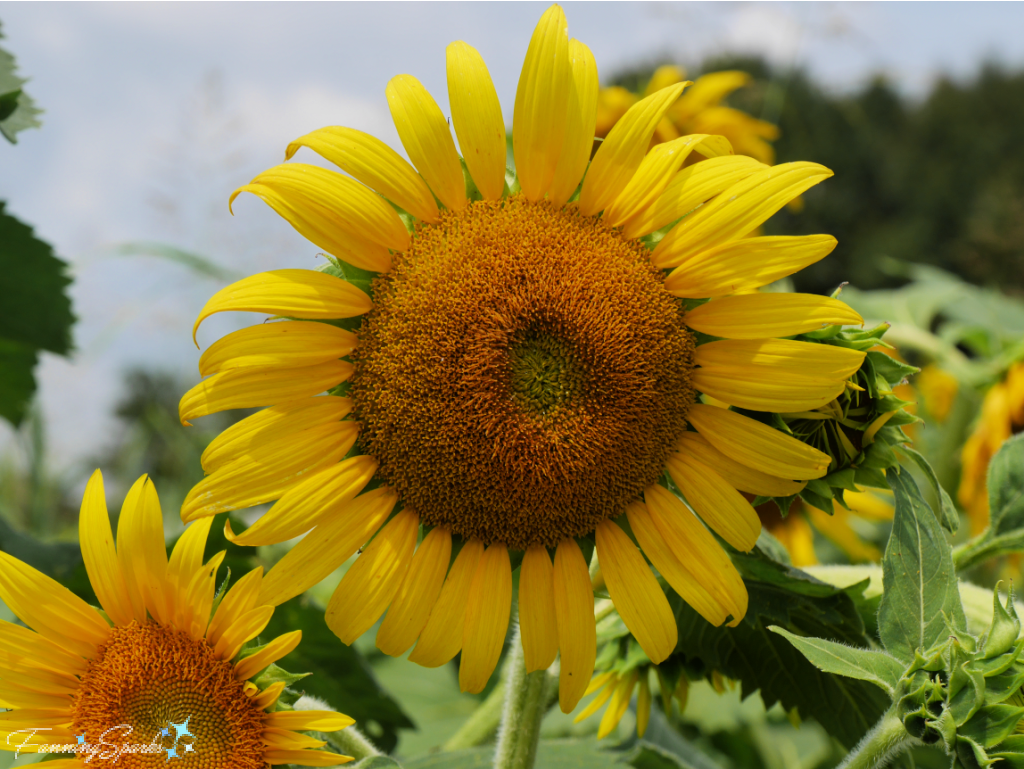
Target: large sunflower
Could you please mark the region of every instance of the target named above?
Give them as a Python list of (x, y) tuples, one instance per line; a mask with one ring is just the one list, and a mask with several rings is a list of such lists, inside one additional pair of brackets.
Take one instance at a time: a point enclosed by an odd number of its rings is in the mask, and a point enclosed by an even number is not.
[[(350, 175), (292, 162), (276, 166), (240, 189), (258, 195), (309, 239), (341, 261), (328, 271), (284, 270), (254, 275), (220, 291), (206, 304), (195, 325), (216, 312), (244, 310), (288, 318), (234, 332), (207, 349), (199, 364), (206, 378), (180, 401), (182, 421), (230, 408), (269, 407), (222, 433), (203, 455), (208, 476), (191, 491), (181, 511), (185, 522), (278, 499), (273, 507), (234, 541), (248, 545), (277, 543), (308, 533), (264, 581), (261, 601), (280, 603), (321, 580), (371, 538), (326, 607), (327, 623), (348, 644), (386, 613), (375, 642), (384, 651), (434, 667), (461, 653), (460, 684), (466, 691), (481, 691), (498, 661), (511, 614), (514, 566), (519, 567), (518, 610), (527, 669), (546, 668), (560, 651), (560, 702), (571, 711), (589, 684), (596, 654), (593, 597), (585, 552), (594, 542), (611, 596), (624, 620), (653, 661), (664, 660), (678, 640), (671, 609), (644, 556), (679, 594), (713, 624), (739, 623), (748, 606), (745, 586), (715, 534), (737, 550), (751, 550), (761, 526), (741, 492), (785, 497), (826, 472), (826, 455), (749, 416), (699, 402), (701, 392), (739, 408), (785, 413), (821, 406), (841, 393), (864, 354), (839, 347), (776, 338), (862, 319), (842, 302), (810, 295), (730, 294), (767, 284), (826, 256), (836, 244), (831, 236), (744, 237), (786, 203), (832, 173), (813, 162), (770, 166), (733, 154), (721, 136), (685, 136), (647, 151), (654, 129), (686, 84), (675, 84), (637, 103), (616, 125), (589, 164), (599, 81), (588, 47), (569, 38), (562, 8), (551, 6), (533, 33), (518, 86), (513, 119), (514, 172), (506, 169), (506, 132), (497, 95), (479, 52), (459, 41), (446, 50), (451, 118), (461, 157), (441, 109), (415, 77), (398, 75), (385, 92), (398, 132), (415, 169), (381, 141), (351, 128), (322, 128), (290, 144), (287, 157), (307, 146)], [(710, 159), (682, 168), (694, 149)], [(358, 439), (358, 455), (343, 459)]]
[[(354, 721), (333, 711), (274, 711), (285, 684), (275, 682), (261, 689), (249, 680), (297, 646), (302, 631), (288, 633), (247, 654), (239, 655), (244, 644), (261, 633), (275, 610), (260, 600), (262, 567), (240, 578), (214, 608), (217, 574), (224, 552), (202, 563), (211, 518), (189, 525), (168, 560), (159, 503), (153, 484), (145, 475), (132, 486), (122, 508), (115, 547), (99, 471), (88, 482), (80, 514), (80, 537), (86, 569), (104, 613), (87, 604), (64, 586), (6, 553), (0, 552), (0, 598), (28, 627), (0, 621), (0, 709), (0, 749), (61, 754), (82, 743), (96, 750), (44, 764), (55, 769), (114, 765), (132, 769), (163, 766), (172, 758), (180, 769), (259, 769), (276, 764), (333, 766), (352, 759), (317, 749), (325, 744), (299, 732), (342, 730)], [(132, 746), (156, 744), (158, 752), (128, 752)]]

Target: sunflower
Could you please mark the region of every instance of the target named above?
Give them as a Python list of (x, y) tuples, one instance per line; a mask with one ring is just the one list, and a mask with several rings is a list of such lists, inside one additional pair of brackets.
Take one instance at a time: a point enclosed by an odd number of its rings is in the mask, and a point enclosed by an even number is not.
[[(352, 718), (330, 711), (274, 711), (285, 684), (273, 683), (261, 688), (249, 680), (297, 646), (302, 631), (285, 634), (261, 647), (239, 651), (268, 624), (274, 608), (256, 599), (261, 589), (262, 567), (240, 578), (215, 606), (216, 576), (223, 552), (202, 563), (211, 518), (188, 526), (168, 559), (159, 502), (152, 482), (144, 475), (132, 486), (123, 505), (115, 544), (107, 512), (101, 473), (96, 470), (86, 488), (80, 515), (80, 536), (85, 567), (104, 612), (95, 609), (59, 583), (8, 554), (0, 551), (0, 598), (27, 627), (0, 620), (0, 709), (0, 748), (25, 752), (69, 752), (81, 742), (99, 750), (45, 764), (54, 769), (115, 765), (128, 769), (162, 766), (173, 757), (181, 769), (261, 769), (270, 765), (334, 766), (352, 759), (317, 749), (325, 744), (299, 732), (340, 730), (353, 723)], [(129, 747), (154, 744), (160, 752), (125, 752)]]
[(1002, 380), (991, 387), (985, 395), (977, 424), (965, 443), (961, 455), (961, 479), (957, 498), (967, 511), (973, 535), (979, 534), (989, 525), (989, 501), (986, 481), (989, 463), (1004, 441), (1024, 429), (1024, 361), (1012, 365)]
[[(765, 164), (773, 165), (775, 156), (771, 142), (778, 138), (778, 128), (771, 123), (756, 119), (741, 111), (721, 104), (732, 92), (749, 85), (752, 79), (749, 74), (739, 71), (720, 71), (703, 75), (667, 110), (655, 130), (651, 141), (656, 144), (672, 141), (680, 136), (692, 134), (711, 134), (723, 136), (729, 140), (736, 153), (752, 157)], [(612, 128), (641, 97), (620, 86), (612, 86), (599, 91), (596, 131), (597, 137), (606, 137)], [(678, 66), (666, 65), (656, 69), (645, 89), (644, 96), (648, 96), (685, 80), (685, 71)]]
[[(267, 407), (220, 434), (202, 456), (207, 477), (191, 490), (181, 510), (185, 522), (278, 499), (248, 530), (229, 537), (244, 546), (278, 543), (306, 534), (264, 581), (260, 601), (277, 605), (320, 581), (369, 541), (328, 602), (325, 621), (344, 643), (351, 643), (386, 614), (375, 638), (380, 649), (427, 666), (441, 666), (461, 651), (460, 686), (468, 692), (482, 691), (501, 653), (513, 604), (513, 568), (519, 568), (518, 612), (527, 669), (549, 667), (560, 651), (560, 707), (570, 712), (588, 686), (595, 660), (595, 618), (588, 560), (594, 542), (611, 598), (651, 660), (665, 660), (678, 636), (668, 601), (647, 562), (710, 623), (736, 625), (747, 611), (746, 587), (715, 534), (742, 552), (753, 548), (761, 527), (757, 515), (738, 490), (785, 497), (826, 472), (829, 457), (751, 416), (701, 403), (700, 392), (739, 408), (785, 412), (817, 407), (842, 393), (863, 352), (784, 338), (828, 324), (861, 323), (860, 316), (837, 300), (809, 295), (729, 294), (772, 282), (826, 256), (836, 244), (831, 236), (744, 237), (790, 200), (832, 174), (816, 163), (769, 166), (735, 155), (721, 136), (689, 135), (647, 151), (654, 130), (686, 85), (678, 83), (641, 100), (622, 117), (588, 165), (596, 117), (598, 70), (588, 47), (569, 38), (562, 8), (551, 6), (532, 35), (517, 91), (513, 121), (514, 172), (506, 169), (506, 133), (496, 92), (480, 53), (462, 41), (447, 47), (449, 96), (459, 156), (445, 115), (416, 78), (400, 74), (385, 92), (402, 143), (415, 168), (375, 137), (347, 128), (323, 128), (292, 142), (285, 159), (307, 146), (350, 175), (292, 162), (277, 166), (238, 190), (256, 194), (335, 260), (326, 271), (280, 270), (245, 278), (212, 296), (195, 323), (223, 310), (259, 312), (283, 318), (229, 334), (199, 359), (204, 379), (180, 401), (182, 422), (228, 408)], [(713, 158), (683, 169), (684, 159), (698, 147)]]

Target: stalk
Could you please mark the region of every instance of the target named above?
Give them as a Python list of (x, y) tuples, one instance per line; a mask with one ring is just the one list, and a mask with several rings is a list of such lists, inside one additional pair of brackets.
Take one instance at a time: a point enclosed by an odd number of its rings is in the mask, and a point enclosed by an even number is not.
[(506, 694), (504, 712), (499, 733), (494, 765), (495, 769), (532, 769), (535, 763), (541, 723), (547, 710), (554, 678), (542, 670), (527, 674), (520, 635), (517, 627), (510, 652), (509, 671), (505, 682)]
[(837, 769), (881, 769), (900, 753), (911, 745), (913, 741), (892, 707), (862, 740), (853, 751), (851, 751)]

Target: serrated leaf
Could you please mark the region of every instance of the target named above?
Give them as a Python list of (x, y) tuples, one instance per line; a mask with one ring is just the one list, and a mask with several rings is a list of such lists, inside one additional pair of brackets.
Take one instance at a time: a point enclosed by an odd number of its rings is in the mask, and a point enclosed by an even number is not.
[(884, 378), (889, 385), (895, 386), (910, 376), (919, 372), (919, 368), (904, 363), (886, 354), (875, 351), (868, 351), (867, 356), (872, 362), (875, 372)]
[(909, 664), (914, 658), (915, 650), (927, 651), (948, 632), (947, 622), (955, 628), (967, 630), (950, 547), (932, 512), (924, 502), (916, 485), (909, 473), (895, 468), (887, 472), (887, 478), (895, 496), (895, 512), (893, 526), (883, 559), (883, 597), (879, 610), (879, 634), (886, 651)]
[(851, 748), (881, 716), (890, 700), (872, 684), (820, 671), (785, 639), (767, 629), (774, 624), (802, 636), (818, 637), (862, 647), (869, 645), (853, 596), (863, 591), (865, 583), (842, 589), (821, 582), (799, 570), (771, 560), (755, 548), (754, 553), (731, 556), (745, 581), (749, 598), (747, 614), (736, 628), (711, 626), (673, 592), (668, 596), (676, 616), (679, 633), (677, 651), (689, 660), (697, 660), (741, 683), (744, 698), (759, 689), (766, 708), (780, 702), (787, 712), (796, 707), (802, 717), (817, 719), (828, 732)]
[(791, 642), (809, 661), (822, 671), (870, 682), (882, 688), (892, 697), (895, 693), (896, 686), (907, 666), (883, 652), (852, 647), (818, 638), (808, 638), (797, 636), (776, 625), (768, 628), (781, 635)]
[[(18, 75), (15, 58), (4, 49), (0, 47), (0, 98), (0, 131), (9, 142), (16, 143), (16, 134), (28, 128), (40, 126), (38, 115), (42, 112), (36, 106), (34, 100), (21, 89), (26, 80)], [(0, 32), (0, 38), (4, 37)]]
[(939, 502), (939, 508), (933, 511), (943, 528), (953, 534), (959, 530), (959, 515), (948, 493), (942, 487), (931, 465), (923, 455), (906, 445), (900, 445), (898, 450), (910, 459), (918, 468), (924, 474)]
[(71, 281), (66, 274), (66, 264), (54, 255), (49, 245), (35, 237), (31, 228), (4, 211), (4, 203), (0, 201), (0, 296), (4, 296), (4, 311), (0, 316), (0, 414), (16, 425), (20, 422), (35, 388), (33, 372), (39, 349), (61, 354), (67, 353), (71, 345), (70, 329), (74, 319), (66, 290)]

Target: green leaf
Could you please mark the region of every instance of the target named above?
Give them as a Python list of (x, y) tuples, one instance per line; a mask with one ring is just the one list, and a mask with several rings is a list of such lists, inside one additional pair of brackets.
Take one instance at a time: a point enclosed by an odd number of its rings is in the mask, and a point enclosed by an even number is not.
[(72, 280), (66, 275), (66, 264), (54, 255), (49, 245), (34, 237), (32, 229), (4, 211), (4, 203), (0, 201), (0, 296), (4, 296), (4, 311), (0, 316), (0, 414), (17, 426), (23, 418), (28, 402), (35, 390), (33, 371), (39, 349), (65, 355), (71, 347), (70, 329), (74, 319), (66, 289)]
[[(38, 127), (40, 123), (37, 117), (41, 111), (36, 107), (33, 99), (21, 89), (26, 80), (17, 75), (17, 66), (14, 56), (0, 47), (0, 131), (9, 142), (16, 143), (16, 133), (31, 127)], [(0, 32), (0, 38), (4, 37)]]
[[(628, 755), (626, 762), (636, 769), (705, 769), (706, 764), (694, 764), (664, 749), (643, 741), (641, 741)], [(709, 769), (717, 769), (716, 765), (711, 765)]]
[(323, 609), (307, 604), (301, 595), (279, 606), (261, 637), (268, 639), (298, 629), (303, 631), (302, 643), (279, 662), (281, 667), (296, 673), (313, 673), (294, 687), (328, 702), (331, 707), (355, 719), (360, 729), (372, 736), (373, 741), (384, 751), (392, 751), (398, 740), (398, 729), (415, 729), (414, 724), (397, 703), (381, 686), (363, 657), (355, 648), (342, 644), (325, 624)]
[(637, 739), (632, 750), (627, 753), (626, 762), (638, 769), (721, 769), (720, 764), (672, 727), (663, 713), (654, 707), (651, 711), (647, 730), (643, 739)]
[(848, 747), (854, 746), (886, 709), (889, 699), (873, 685), (818, 670), (792, 644), (767, 628), (773, 624), (798, 635), (824, 638), (864, 648), (869, 642), (853, 598), (865, 589), (866, 581), (845, 589), (828, 585), (797, 569), (771, 560), (755, 547), (753, 553), (731, 555), (747, 586), (749, 600), (747, 614), (736, 628), (711, 626), (673, 592), (668, 596), (676, 616), (679, 633), (677, 651), (689, 660), (696, 660), (741, 683), (744, 698), (758, 689), (767, 708), (779, 701), (787, 712), (796, 707), (803, 718), (816, 718), (826, 730)]
[(821, 639), (800, 637), (778, 627), (772, 625), (769, 629), (785, 637), (813, 664), (820, 670), (827, 672), (873, 683), (884, 689), (890, 696), (894, 696), (896, 687), (907, 666), (883, 652), (866, 649), (860, 649)]
[(994, 534), (1001, 535), (1017, 529), (1024, 529), (1024, 433), (1011, 438), (1004, 442), (991, 461), (988, 470), (987, 485), (989, 494), (991, 530)]
[[(539, 744), (534, 769), (623, 769), (622, 754), (603, 749), (594, 739), (582, 740), (542, 740)], [(486, 747), (438, 753), (402, 762), (405, 769), (492, 769), (494, 748)]]
[(16, 531), (0, 517), (0, 550), (18, 559), (49, 576), (62, 582), (69, 580), (83, 563), (80, 548), (76, 543), (48, 543), (39, 541), (30, 535)]
[(372, 756), (370, 757), (351, 765), (353, 769), (402, 769), (402, 765), (392, 758), (387, 756)]
[(884, 593), (879, 610), (879, 634), (886, 651), (909, 664), (914, 658), (915, 650), (927, 651), (947, 634), (950, 626), (967, 630), (950, 547), (933, 514), (924, 502), (916, 485), (909, 473), (896, 468), (887, 471), (887, 478), (895, 496), (895, 513), (892, 531), (883, 559), (883, 577)]
[(921, 369), (909, 365), (881, 352), (869, 351), (866, 356), (872, 361), (875, 372), (884, 378), (889, 385), (895, 386), (912, 375), (918, 373)]
[(939, 502), (939, 509), (934, 511), (942, 527), (954, 535), (959, 527), (959, 515), (948, 493), (942, 487), (931, 465), (925, 457), (915, 450), (904, 444), (898, 447), (898, 451), (907, 456), (918, 468), (924, 474)]

